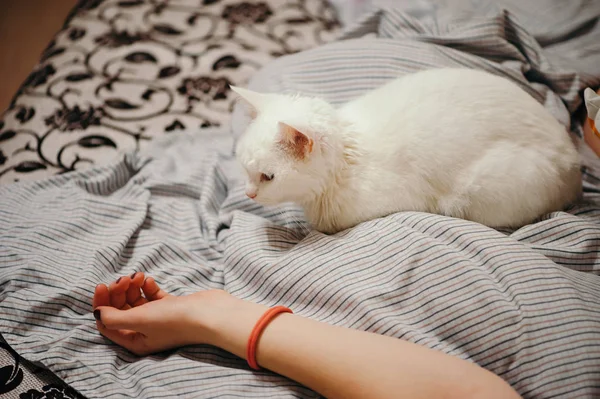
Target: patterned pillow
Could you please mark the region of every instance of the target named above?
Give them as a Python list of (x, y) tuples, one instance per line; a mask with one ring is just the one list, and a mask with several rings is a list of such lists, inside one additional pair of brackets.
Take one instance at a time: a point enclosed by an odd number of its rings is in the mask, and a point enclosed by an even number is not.
[(228, 84), (243, 85), (263, 65), (278, 56), (297, 52), (331, 40), (339, 33), (339, 26), (333, 10), (325, 0), (269, 0), (252, 2), (236, 0), (176, 0), (165, 2), (146, 0), (87, 0), (80, 3), (43, 54), (39, 64), (22, 85), (0, 123), (0, 183), (36, 179), (58, 173), (63, 173), (111, 160), (117, 152), (138, 149), (155, 137), (187, 129), (227, 124), (233, 103)]

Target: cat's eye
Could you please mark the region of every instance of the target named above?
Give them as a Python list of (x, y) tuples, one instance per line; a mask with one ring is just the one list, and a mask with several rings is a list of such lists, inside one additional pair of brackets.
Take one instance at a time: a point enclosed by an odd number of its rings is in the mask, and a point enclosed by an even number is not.
[(274, 176), (273, 174), (265, 174), (263, 173), (260, 178), (261, 182), (267, 182), (273, 180)]

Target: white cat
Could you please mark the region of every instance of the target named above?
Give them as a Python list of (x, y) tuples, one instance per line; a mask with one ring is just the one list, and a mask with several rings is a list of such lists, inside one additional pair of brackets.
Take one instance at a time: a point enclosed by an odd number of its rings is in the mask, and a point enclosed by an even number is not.
[(254, 119), (238, 142), (236, 151), (238, 159), (247, 172), (246, 194), (261, 204), (270, 205), (293, 201), (303, 207), (308, 220), (319, 232), (334, 233), (365, 221), (402, 211), (420, 211), (467, 219), (493, 227), (520, 227), (549, 212), (560, 210), (577, 198), (581, 188), (579, 155), (567, 131), (546, 109), (523, 90), (508, 80), (485, 72), (468, 69), (434, 69), (403, 76), (337, 109), (322, 99), (274, 94), (263, 94), (236, 87), (231, 88), (252, 106)]

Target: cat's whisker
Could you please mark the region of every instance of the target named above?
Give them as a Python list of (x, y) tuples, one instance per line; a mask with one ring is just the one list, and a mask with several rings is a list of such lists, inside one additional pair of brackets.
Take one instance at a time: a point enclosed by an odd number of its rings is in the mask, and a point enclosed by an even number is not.
[(292, 217), (292, 219), (293, 223), (297, 225), (299, 227), (300, 233), (304, 236), (308, 235), (310, 232), (310, 228), (304, 223), (303, 223), (294, 217)]
[(293, 216), (288, 216), (285, 214), (289, 212), (285, 209), (278, 208), (278, 213), (282, 221), (285, 221), (288, 226), (291, 224), (290, 228), (294, 230), (298, 231), (304, 236), (310, 233), (310, 229), (303, 223), (298, 220)]

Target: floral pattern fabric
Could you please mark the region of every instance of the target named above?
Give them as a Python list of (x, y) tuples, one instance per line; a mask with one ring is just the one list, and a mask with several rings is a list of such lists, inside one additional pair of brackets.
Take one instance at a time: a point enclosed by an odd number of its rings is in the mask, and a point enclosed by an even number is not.
[(244, 85), (256, 71), (273, 58), (310, 48), (333, 39), (340, 30), (333, 10), (325, 0), (273, 0), (257, 1), (221, 0), (82, 0), (42, 55), (39, 64), (23, 83), (8, 109), (0, 119), (0, 183), (36, 179), (110, 161), (117, 153), (139, 149), (155, 137), (180, 131), (222, 125), (228, 122), (234, 99), (228, 85)]
[(46, 370), (36, 366), (21, 358), (5, 341), (0, 338), (0, 397), (8, 399), (83, 399), (84, 397), (72, 388), (68, 386), (53, 374)]

